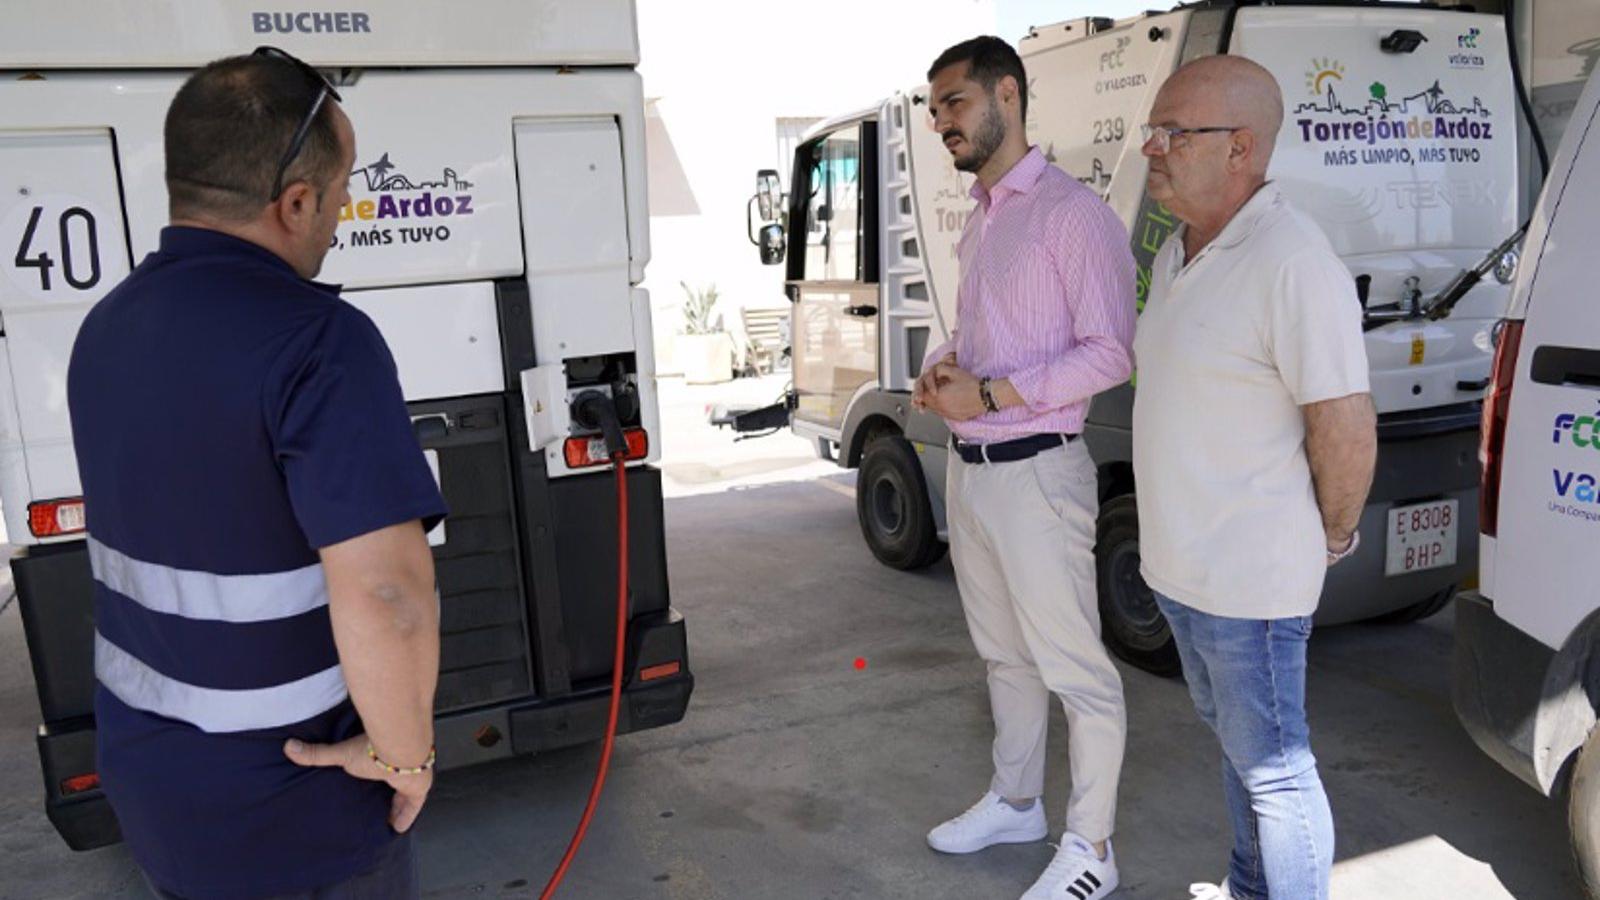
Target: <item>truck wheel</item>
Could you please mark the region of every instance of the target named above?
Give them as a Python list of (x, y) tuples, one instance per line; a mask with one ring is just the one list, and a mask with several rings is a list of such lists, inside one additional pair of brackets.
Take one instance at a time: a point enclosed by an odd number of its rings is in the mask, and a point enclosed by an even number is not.
[(856, 503), (859, 522), (866, 543), (879, 561), (893, 568), (904, 570), (924, 568), (939, 560), (946, 553), (947, 545), (938, 538), (922, 467), (910, 443), (898, 434), (885, 434), (871, 439), (866, 446), (859, 468), (856, 490)]
[(1572, 848), (1577, 861), (1581, 879), (1590, 899), (1600, 900), (1600, 726), (1592, 729), (1574, 767), (1567, 795), (1569, 824)]
[(1456, 585), (1450, 585), (1441, 591), (1432, 595), (1417, 603), (1374, 618), (1370, 621), (1385, 624), (1407, 624), (1421, 621), (1440, 612), (1453, 600), (1456, 593)]
[(1140, 573), (1138, 514), (1134, 495), (1125, 494), (1108, 500), (1100, 509), (1096, 541), (1097, 584), (1104, 642), (1117, 657), (1143, 670), (1166, 677), (1181, 674), (1181, 662), (1168, 624)]

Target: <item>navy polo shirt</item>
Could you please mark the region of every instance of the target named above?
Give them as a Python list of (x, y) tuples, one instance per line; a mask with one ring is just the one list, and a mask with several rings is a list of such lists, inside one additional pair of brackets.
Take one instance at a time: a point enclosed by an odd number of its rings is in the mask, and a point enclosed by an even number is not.
[(418, 518), (430, 529), (446, 509), (411, 426), (390, 352), (372, 321), (338, 297), (338, 287), (304, 280), (280, 257), (252, 243), (206, 229), (168, 226), (154, 252), (88, 314), (73, 349), (67, 392), (84, 498), (95, 596), (98, 772), (135, 859), (165, 891), (192, 899), (267, 897), (340, 881), (369, 869), (395, 836), (387, 824), (391, 789), (335, 770), (298, 768), (281, 753), (286, 738), (329, 744), (361, 732), (338, 662), (318, 548)]

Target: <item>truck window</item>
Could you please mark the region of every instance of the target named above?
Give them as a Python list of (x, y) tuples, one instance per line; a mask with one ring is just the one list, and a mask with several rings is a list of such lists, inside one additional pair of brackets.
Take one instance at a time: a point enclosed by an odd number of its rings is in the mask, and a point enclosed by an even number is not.
[(861, 148), (859, 127), (851, 127), (832, 134), (812, 145), (807, 204), (805, 253), (803, 281), (862, 281)]

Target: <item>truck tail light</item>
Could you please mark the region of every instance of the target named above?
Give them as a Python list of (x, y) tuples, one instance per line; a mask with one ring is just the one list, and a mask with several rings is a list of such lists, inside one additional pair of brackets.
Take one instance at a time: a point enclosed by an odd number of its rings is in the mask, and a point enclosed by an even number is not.
[(681, 661), (673, 661), (666, 663), (652, 666), (641, 669), (639, 673), (640, 682), (645, 682), (673, 676), (679, 674), (681, 670)]
[(100, 788), (100, 779), (97, 773), (88, 773), (66, 778), (60, 782), (60, 791), (62, 796), (70, 796)]
[(79, 533), (85, 531), (85, 513), (82, 497), (37, 502), (30, 504), (28, 508), (30, 529), (34, 537), (39, 538), (62, 536)]
[(1479, 529), (1482, 534), (1492, 537), (1497, 536), (1498, 502), (1507, 418), (1518, 354), (1524, 324), (1522, 320), (1505, 319), (1500, 321), (1492, 367), (1492, 379), (1483, 403), (1480, 437), (1479, 459), (1481, 466), (1481, 480), (1479, 496)]
[[(576, 469), (610, 464), (604, 439), (598, 435), (567, 438), (564, 447), (565, 462), (569, 468)], [(628, 462), (643, 459), (648, 455), (648, 433), (642, 428), (630, 428), (623, 431), (627, 449), (625, 458)]]

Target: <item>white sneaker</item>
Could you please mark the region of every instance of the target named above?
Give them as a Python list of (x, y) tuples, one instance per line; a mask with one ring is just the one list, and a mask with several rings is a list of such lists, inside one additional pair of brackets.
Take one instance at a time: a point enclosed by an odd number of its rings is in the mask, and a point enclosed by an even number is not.
[(929, 846), (943, 853), (962, 854), (975, 852), (999, 843), (1027, 843), (1044, 839), (1049, 834), (1041, 800), (1037, 798), (1028, 810), (1018, 811), (992, 791), (964, 813), (932, 829), (927, 836)]
[(1220, 884), (1200, 883), (1191, 884), (1189, 888), (1190, 892), (1190, 900), (1236, 900), (1231, 892), (1227, 877)]
[(1098, 900), (1107, 896), (1119, 886), (1119, 875), (1111, 842), (1106, 842), (1106, 858), (1101, 861), (1090, 842), (1069, 832), (1064, 835), (1055, 857), (1032, 887), (1023, 895), (1022, 900)]

